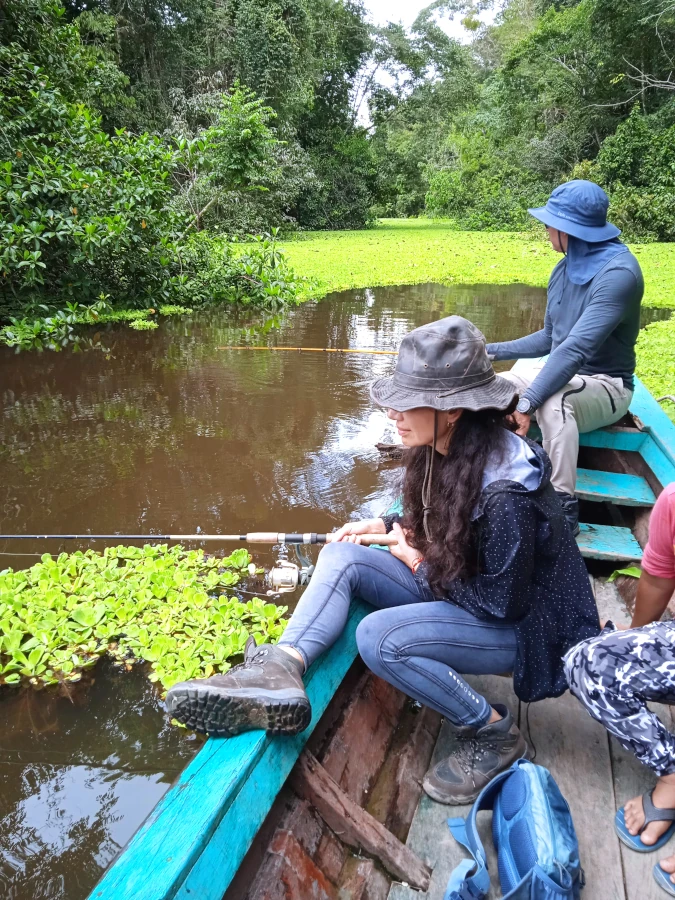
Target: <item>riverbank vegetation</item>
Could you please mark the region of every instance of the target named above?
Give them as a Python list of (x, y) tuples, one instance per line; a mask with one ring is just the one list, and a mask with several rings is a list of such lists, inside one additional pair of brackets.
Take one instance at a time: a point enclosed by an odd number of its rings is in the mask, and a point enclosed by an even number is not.
[(142, 547), (109, 547), (102, 554), (92, 550), (58, 555), (43, 554), (41, 561), (27, 570), (0, 570), (0, 684), (43, 686), (76, 681), (107, 652), (124, 668), (140, 663), (148, 664), (149, 678), (165, 690), (178, 681), (228, 671), (232, 657), (242, 653), (250, 633), (260, 642), (279, 639), (283, 631), (286, 608), (255, 598), (243, 603), (234, 593), (252, 560), (247, 550), (240, 548), (225, 558), (206, 557), (202, 550), (185, 551), (181, 546), (149, 545)]
[[(534, 281), (551, 261), (541, 243), (512, 237), (533, 227), (526, 208), (543, 202), (556, 183), (580, 176), (599, 182), (611, 195), (610, 217), (639, 245), (648, 271), (647, 303), (660, 303), (669, 288), (655, 246), (675, 240), (675, 83), (670, 76), (675, 49), (675, 10), (664, 0), (434, 0), (411, 25), (372, 26), (361, 0), (3, 0), (0, 20), (0, 343), (56, 349), (80, 337), (83, 325), (136, 309), (135, 328), (153, 328), (153, 309), (220, 303), (276, 309), (313, 292), (302, 278), (317, 269), (294, 248), (295, 269), (277, 247), (277, 233), (366, 229), (383, 217), (449, 219), (458, 233), (490, 233), (476, 258), (470, 237), (458, 237), (448, 277)], [(432, 229), (425, 230), (422, 258), (402, 266), (390, 241), (408, 241), (404, 227), (375, 232), (370, 248), (390, 250), (391, 280), (420, 280), (436, 271)], [(345, 236), (342, 250), (356, 249), (365, 270), (368, 241)], [(450, 17), (464, 26), (464, 41), (450, 37), (443, 20)]]
[[(611, 198), (610, 216), (632, 239), (669, 241), (675, 238), (674, 194), (675, 112), (671, 63), (675, 49), (675, 8), (665, 0), (508, 0), (501, 4), (440, 1), (423, 10), (408, 35), (392, 26), (380, 35), (398, 64), (396, 86), (375, 90), (371, 105), (375, 127), (374, 142), (381, 181), (378, 209), (384, 215), (426, 214), (452, 217), (463, 229), (520, 229), (528, 225), (527, 208), (542, 204), (553, 186), (572, 177), (592, 178), (608, 190)], [(438, 11), (463, 11), (465, 26), (473, 36), (469, 43), (434, 42)], [(478, 14), (487, 8), (500, 10), (493, 22), (482, 25)]]

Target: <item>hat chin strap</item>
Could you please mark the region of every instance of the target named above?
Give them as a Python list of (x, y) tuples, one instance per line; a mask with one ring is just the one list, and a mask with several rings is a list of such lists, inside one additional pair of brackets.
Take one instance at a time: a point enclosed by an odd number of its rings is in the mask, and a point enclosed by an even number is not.
[(433, 445), (426, 447), (425, 472), (422, 490), (423, 520), (423, 527), (427, 541), (431, 542), (432, 538), (428, 520), (429, 515), (431, 511), (431, 494), (433, 474), (434, 459), (436, 450), (438, 422), (438, 414), (436, 410), (434, 413), (434, 422)]

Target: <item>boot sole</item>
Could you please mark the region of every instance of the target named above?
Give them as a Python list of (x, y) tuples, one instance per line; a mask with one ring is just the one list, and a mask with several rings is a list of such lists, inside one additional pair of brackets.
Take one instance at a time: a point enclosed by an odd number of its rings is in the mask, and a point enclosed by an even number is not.
[[(483, 788), (477, 789), (470, 794), (452, 794), (443, 791), (432, 784), (425, 777), (423, 781), (423, 790), (430, 798), (436, 802), (446, 805), (460, 806), (472, 804), (477, 798)], [(494, 773), (493, 777), (512, 765), (519, 759), (531, 760), (533, 755), (531, 748), (527, 745), (525, 752), (521, 756), (514, 759), (505, 767)]]
[(170, 691), (166, 699), (167, 710), (171, 716), (194, 731), (220, 737), (230, 737), (245, 731), (261, 729), (272, 735), (295, 735), (307, 728), (311, 719), (311, 706), (306, 695), (286, 690), (264, 695), (259, 692), (254, 696), (227, 694), (190, 684), (189, 688), (178, 686)]

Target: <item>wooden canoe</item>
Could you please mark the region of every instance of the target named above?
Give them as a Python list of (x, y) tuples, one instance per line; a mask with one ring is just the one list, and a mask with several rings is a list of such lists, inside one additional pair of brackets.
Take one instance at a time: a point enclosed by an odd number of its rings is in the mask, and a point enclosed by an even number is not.
[[(425, 890), (434, 869), (434, 854), (405, 844), (421, 792), (420, 781), (432, 755), (440, 727), (439, 715), (414, 705), (396, 690), (365, 671), (357, 658), (354, 630), (368, 610), (359, 602), (353, 605), (346, 629), (335, 646), (313, 665), (305, 678), (314, 716), (307, 730), (294, 738), (270, 737), (257, 731), (227, 739), (209, 739), (92, 891), (91, 900), (242, 900), (326, 898), (379, 900), (443, 895), (414, 893), (413, 888)], [(578, 541), (585, 558), (611, 563), (639, 563), (646, 540), (649, 511), (662, 487), (675, 480), (675, 427), (644, 386), (637, 381), (630, 412), (618, 425), (581, 436), (579, 487), (583, 521)], [(615, 897), (637, 900), (622, 887), (611, 882)], [(507, 679), (493, 679), (503, 684), (498, 690), (511, 691)], [(437, 839), (445, 848), (449, 839), (439, 832)], [(593, 900), (599, 900), (606, 895), (593, 893)]]

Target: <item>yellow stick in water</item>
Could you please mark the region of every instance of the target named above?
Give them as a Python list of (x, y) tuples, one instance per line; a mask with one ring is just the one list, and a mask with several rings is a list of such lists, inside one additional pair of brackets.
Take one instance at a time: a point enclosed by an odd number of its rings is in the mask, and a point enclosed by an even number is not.
[(399, 351), (391, 350), (351, 349), (298, 347), (256, 346), (225, 346), (216, 348), (219, 350), (239, 350), (262, 351), (316, 352), (327, 353), (348, 353), (361, 354), (384, 355), (397, 355)]

